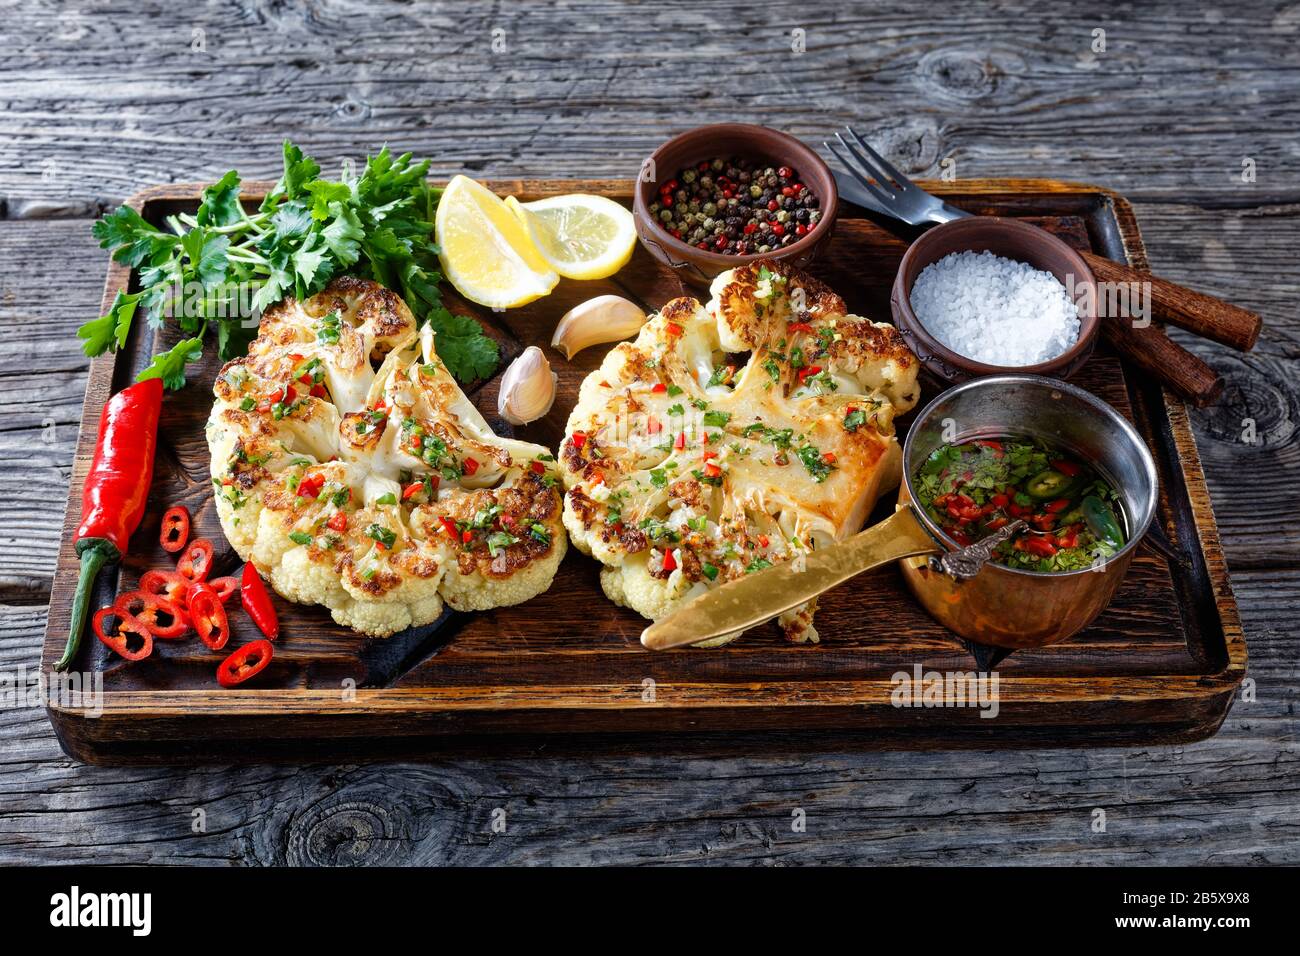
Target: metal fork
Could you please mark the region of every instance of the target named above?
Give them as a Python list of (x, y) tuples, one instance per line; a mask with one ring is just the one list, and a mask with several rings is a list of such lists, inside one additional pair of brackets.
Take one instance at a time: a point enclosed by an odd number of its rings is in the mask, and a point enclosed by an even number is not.
[(847, 141), (842, 133), (835, 134), (842, 150), (826, 140), (823, 144), (855, 178), (836, 176), (837, 186), (852, 202), (877, 212), (897, 218), (909, 224), (942, 223), (972, 215), (919, 188), (864, 141), (856, 131), (846, 125)]

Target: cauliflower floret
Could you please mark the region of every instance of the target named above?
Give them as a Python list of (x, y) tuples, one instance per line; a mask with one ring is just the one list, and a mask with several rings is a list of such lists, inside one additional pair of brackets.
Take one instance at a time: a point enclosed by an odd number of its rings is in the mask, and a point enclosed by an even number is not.
[[(917, 363), (894, 328), (847, 315), (843, 300), (812, 278), (781, 264), (743, 265), (716, 278), (707, 306), (687, 297), (672, 300), (646, 322), (637, 338), (610, 351), (601, 367), (586, 377), (569, 420), (560, 455), (566, 492), (563, 520), (576, 547), (603, 563), (602, 585), (611, 599), (657, 621), (715, 585), (806, 554), (859, 530), (881, 493), (895, 487), (901, 476), (901, 452), (894, 434), (893, 416), (912, 407), (918, 398)], [(790, 641), (817, 641), (812, 623), (815, 601), (781, 615), (777, 622)], [(712, 647), (736, 637), (731, 635), (709, 642)]]
[(545, 447), (496, 436), (438, 360), (432, 329), (419, 330), (402, 299), (374, 282), (343, 277), (304, 303), (289, 299), (268, 310), (247, 357), (227, 364), (213, 388), (216, 396), (207, 431), (222, 528), (240, 556), (254, 563), (280, 594), (295, 602), (326, 604), (338, 623), (377, 637), (438, 619), (445, 606), (481, 610), (526, 600), (549, 588), (566, 548), (555, 462)]

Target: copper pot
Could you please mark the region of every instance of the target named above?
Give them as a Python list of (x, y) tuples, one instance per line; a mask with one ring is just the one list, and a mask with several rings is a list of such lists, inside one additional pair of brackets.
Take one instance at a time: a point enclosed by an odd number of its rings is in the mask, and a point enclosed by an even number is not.
[(919, 603), (945, 627), (975, 642), (1010, 648), (1036, 647), (1062, 641), (1086, 627), (1107, 606), (1127, 571), (1134, 552), (1153, 519), (1157, 502), (1158, 482), (1155, 464), (1147, 447), (1132, 426), (1110, 406), (1084, 390), (1057, 380), (1029, 375), (1006, 375), (976, 379), (942, 393), (925, 407), (911, 426), (904, 447), (904, 472), (898, 500), (948, 552), (961, 549), (913, 500), (912, 479), (928, 456), (940, 446), (983, 437), (1008, 436), (1036, 438), (1068, 449), (1091, 463), (1120, 493), (1126, 524), (1127, 542), (1118, 554), (1087, 569), (1071, 572), (1045, 573), (985, 564), (976, 576), (964, 581), (938, 570), (932, 558), (916, 557), (899, 561), (904, 579)]

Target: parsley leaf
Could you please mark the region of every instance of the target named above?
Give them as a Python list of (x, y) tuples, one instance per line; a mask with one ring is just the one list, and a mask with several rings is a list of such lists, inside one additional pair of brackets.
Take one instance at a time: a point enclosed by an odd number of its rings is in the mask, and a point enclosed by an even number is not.
[(202, 202), (195, 216), (197, 223), (202, 226), (210, 225), (218, 227), (226, 226), (240, 221), (243, 217), (243, 212), (239, 202), (239, 193), (240, 177), (236, 171), (230, 170), (219, 181), (208, 187), (202, 192)]
[(123, 206), (94, 223), (93, 234), (115, 260), (137, 270), (138, 292), (119, 296), (108, 313), (83, 325), (78, 334), (88, 355), (122, 347), (137, 311), (161, 328), (174, 292), (195, 281), (203, 285), (203, 297), (180, 296), (176, 321), (189, 344), (158, 358), (150, 368), (172, 388), (184, 384), (183, 364), (199, 356), (203, 337), (214, 322), (221, 357), (226, 361), (245, 353), (257, 330), (251, 318), (290, 294), (302, 299), (321, 291), (334, 276), (349, 273), (373, 279), (403, 296), (419, 323), (431, 323), (438, 336), (439, 355), (449, 372), (464, 383), (489, 376), (499, 361), (499, 348), (473, 318), (454, 315), (444, 307), (439, 286), (443, 278), (432, 231), (440, 191), (427, 183), (428, 161), (413, 163), (410, 154), (395, 156), (385, 147), (368, 160), (360, 177), (333, 181), (320, 178), (320, 166), (288, 140), (283, 145), (283, 174), (255, 213), (246, 213), (239, 201), (240, 175), (233, 170), (205, 189), (197, 213), (167, 216), (164, 230)]
[(84, 354), (93, 357), (99, 355), (106, 351), (115, 351), (124, 345), (130, 330), (134, 313), (141, 296), (140, 293), (124, 293), (119, 290), (110, 309), (104, 316), (88, 321), (78, 329), (77, 336), (85, 340), (82, 346)]
[(496, 367), (499, 360), (499, 348), (494, 340), (486, 336), (477, 321), (468, 317), (454, 315), (444, 308), (430, 314), (429, 319), (436, 333), (435, 348), (438, 355), (452, 375), (463, 382), (488, 377)]
[(151, 364), (136, 376), (137, 382), (153, 378), (161, 378), (166, 389), (177, 390), (184, 387), (186, 381), (184, 371), (185, 365), (197, 361), (202, 356), (202, 336), (180, 340), (171, 350), (153, 356)]

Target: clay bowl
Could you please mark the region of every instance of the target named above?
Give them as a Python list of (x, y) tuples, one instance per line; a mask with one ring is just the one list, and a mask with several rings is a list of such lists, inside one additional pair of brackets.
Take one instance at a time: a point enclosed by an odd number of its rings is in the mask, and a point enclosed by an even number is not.
[[(838, 207), (838, 195), (833, 173), (813, 149), (787, 134), (763, 126), (743, 124), (714, 124), (693, 129), (668, 140), (652, 153), (636, 184), (633, 208), (636, 230), (643, 246), (655, 259), (673, 269), (684, 281), (706, 288), (717, 275), (741, 264), (759, 260), (780, 260), (796, 266), (806, 266), (831, 235)], [(649, 212), (649, 205), (656, 200), (659, 182), (676, 176), (681, 169), (709, 160), (743, 156), (766, 165), (791, 167), (819, 200), (822, 219), (806, 236), (777, 251), (746, 255), (729, 255), (702, 249), (671, 236)]]
[[(894, 323), (925, 368), (954, 385), (981, 376), (1014, 373), (1066, 378), (1075, 373), (1090, 357), (1101, 325), (1096, 312), (1095, 277), (1081, 255), (1061, 240), (1042, 229), (1016, 219), (977, 216), (950, 221), (930, 229), (913, 242), (900, 262), (890, 300)], [(967, 251), (987, 251), (1003, 257), (1016, 260), (1052, 274), (1072, 291), (1079, 309), (1080, 327), (1078, 339), (1071, 348), (1047, 362), (1022, 366), (1001, 366), (982, 363), (951, 350), (927, 330), (914, 313), (909, 298), (915, 280), (925, 267), (952, 253)]]

